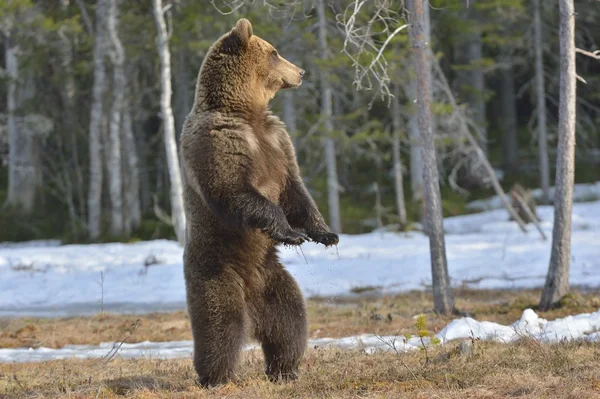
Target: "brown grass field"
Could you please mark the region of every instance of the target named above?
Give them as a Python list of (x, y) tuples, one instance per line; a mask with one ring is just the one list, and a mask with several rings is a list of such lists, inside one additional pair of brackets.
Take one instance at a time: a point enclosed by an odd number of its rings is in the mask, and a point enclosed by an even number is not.
[[(196, 385), (191, 359), (165, 360), (148, 359), (124, 360), (116, 356), (110, 360), (62, 360), (40, 363), (0, 364), (0, 398), (267, 398), (588, 398), (600, 398), (600, 345), (589, 343), (542, 344), (532, 339), (525, 339), (513, 344), (498, 344), (475, 341), (473, 355), (461, 355), (456, 342), (423, 351), (404, 353), (380, 353), (369, 355), (356, 351), (310, 348), (302, 364), (299, 379), (291, 383), (271, 384), (264, 377), (261, 351), (245, 352), (237, 382), (211, 389), (202, 389)], [(127, 339), (127, 342), (179, 340), (191, 339), (187, 317), (184, 311), (166, 314), (132, 315), (99, 314), (94, 316), (50, 319), (32, 318), (0, 319), (0, 348), (30, 346), (61, 347), (67, 344), (90, 344)], [(364, 333), (399, 335), (416, 332), (414, 315), (427, 313), (427, 328), (435, 333), (453, 318), (441, 317), (427, 311), (432, 307), (430, 295), (421, 291), (391, 296), (364, 296), (332, 300), (313, 298), (308, 301), (309, 337), (339, 337)], [(457, 307), (478, 319), (508, 324), (517, 320), (525, 308), (535, 307), (540, 291), (481, 291), (464, 289), (455, 292)], [(600, 291), (574, 293), (564, 300), (561, 307), (539, 315), (550, 320), (570, 314), (597, 311), (600, 307)]]

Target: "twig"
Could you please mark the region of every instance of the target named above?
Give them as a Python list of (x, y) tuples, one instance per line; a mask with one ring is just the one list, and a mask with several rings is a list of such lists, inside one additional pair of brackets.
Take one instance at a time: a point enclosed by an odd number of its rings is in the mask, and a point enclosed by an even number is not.
[(600, 50), (592, 51), (594, 52), (584, 50), (577, 48), (576, 49), (576, 53), (579, 53), (587, 56), (597, 60), (600, 60)]
[(99, 283), (101, 290), (101, 313), (104, 313), (104, 293), (103, 289), (104, 281), (104, 276), (103, 271), (100, 271), (101, 277), (101, 279)]
[(117, 344), (115, 343), (111, 349), (102, 359), (104, 360), (103, 365), (104, 365), (110, 361), (118, 352), (122, 346), (133, 334), (137, 329), (140, 323), (140, 319), (137, 319), (132, 325), (128, 335), (121, 341)]

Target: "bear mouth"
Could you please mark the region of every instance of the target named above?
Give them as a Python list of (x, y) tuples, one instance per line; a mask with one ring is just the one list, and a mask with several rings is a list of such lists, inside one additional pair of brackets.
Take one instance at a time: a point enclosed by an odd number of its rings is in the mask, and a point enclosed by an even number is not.
[(284, 79), (282, 79), (282, 89), (286, 89), (290, 88), (294, 89), (300, 87), (302, 83), (302, 82), (301, 78), (297, 83), (291, 83), (287, 81)]

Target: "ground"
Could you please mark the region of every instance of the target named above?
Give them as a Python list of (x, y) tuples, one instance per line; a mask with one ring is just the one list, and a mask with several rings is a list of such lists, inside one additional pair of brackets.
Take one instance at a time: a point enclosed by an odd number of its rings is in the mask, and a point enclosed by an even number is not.
[[(508, 344), (475, 341), (472, 356), (461, 354), (456, 342), (431, 347), (427, 350), (368, 354), (357, 350), (310, 348), (302, 365), (300, 379), (291, 383), (273, 385), (264, 378), (261, 351), (253, 350), (245, 352), (238, 381), (219, 388), (204, 390), (196, 386), (191, 358), (164, 360), (150, 358), (123, 359), (118, 355), (101, 359), (79, 360), (74, 359), (29, 363), (0, 363), (0, 398), (114, 398), (121, 397), (144, 398), (305, 398), (501, 398), (510, 397), (533, 398), (600, 398), (600, 345), (582, 342), (547, 344), (531, 338)], [(1, 319), (0, 347), (40, 346), (59, 348), (67, 344), (97, 344), (101, 342), (125, 340), (129, 342), (187, 340), (191, 338), (186, 313), (180, 312), (132, 316), (107, 314), (66, 318), (25, 318)], [(430, 295), (425, 292), (411, 292), (380, 297), (365, 295), (335, 300), (313, 298), (308, 301), (310, 337), (341, 337), (369, 332), (384, 335), (416, 334), (415, 316), (432, 308)], [(464, 290), (456, 291), (458, 307), (479, 319), (508, 324), (518, 319), (525, 308), (534, 307), (540, 296), (540, 290)], [(571, 314), (597, 311), (600, 306), (600, 290), (588, 290), (571, 294), (559, 308), (538, 314), (549, 320)], [(427, 331), (436, 332), (453, 318), (426, 313)]]
[(153, 360), (149, 359), (127, 360), (114, 359), (107, 363), (100, 360), (72, 360), (33, 364), (6, 364), (0, 366), (0, 397), (15, 399), (39, 397), (50, 398), (236, 398), (242, 399), (299, 398), (524, 398), (600, 398), (600, 347), (590, 344), (559, 344), (549, 349), (533, 341), (522, 341), (518, 344), (476, 343), (474, 356), (466, 359), (458, 355), (455, 346), (442, 347), (428, 354), (431, 360), (427, 363), (424, 352), (412, 352), (398, 355), (390, 353), (368, 355), (355, 351), (310, 349), (302, 365), (299, 381), (282, 384), (272, 384), (264, 378), (261, 354), (254, 352), (245, 354), (239, 376), (239, 382), (207, 390), (199, 388), (195, 383), (195, 374), (190, 360)]
[[(308, 243), (300, 249), (283, 249), (281, 256), (286, 267), (294, 276), (308, 299), (309, 347), (297, 382), (273, 385), (265, 380), (260, 350), (246, 349), (237, 382), (206, 391), (196, 386), (191, 359), (191, 333), (186, 313), (182, 266), (182, 249), (174, 242), (163, 240), (125, 244), (59, 245), (55, 242), (0, 245), (0, 398), (193, 398), (511, 398), (600, 398), (600, 201), (574, 203), (570, 281), (575, 289), (554, 310), (535, 313), (549, 261), (551, 239), (545, 240), (531, 227), (524, 235), (502, 209), (444, 219), (450, 273), (457, 308), (471, 319), (456, 315), (440, 317), (431, 312), (429, 245), (426, 237), (419, 232), (401, 233), (382, 232), (342, 237), (338, 248), (326, 249)], [(545, 235), (552, 237), (552, 207), (538, 207)], [(474, 345), (471, 356), (457, 348), (470, 342)], [(483, 205), (494, 209), (493, 200)]]

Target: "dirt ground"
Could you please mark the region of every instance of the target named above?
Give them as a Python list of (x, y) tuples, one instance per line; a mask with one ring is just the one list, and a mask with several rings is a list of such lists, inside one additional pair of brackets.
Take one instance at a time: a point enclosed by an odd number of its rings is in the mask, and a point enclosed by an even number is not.
[[(237, 382), (213, 389), (201, 389), (196, 384), (191, 359), (165, 360), (148, 359), (124, 360), (115, 357), (110, 360), (68, 360), (22, 364), (0, 364), (0, 398), (254, 398), (593, 398), (600, 397), (600, 345), (591, 343), (543, 344), (530, 338), (514, 344), (498, 344), (475, 341), (473, 355), (467, 356), (458, 353), (458, 343), (407, 353), (380, 353), (369, 355), (356, 351), (310, 348), (301, 366), (300, 378), (292, 383), (271, 384), (264, 378), (261, 351), (245, 353)], [(0, 319), (0, 347), (42, 346), (56, 348), (69, 344), (94, 344), (125, 339), (129, 342), (179, 340), (191, 339), (188, 320), (185, 311), (164, 314), (132, 315), (99, 314), (94, 316), (50, 319), (36, 318)], [(366, 333), (401, 335), (416, 333), (414, 315), (426, 313), (428, 331), (435, 333), (453, 318), (441, 317), (429, 312), (432, 306), (429, 293), (413, 292), (391, 296), (365, 295), (359, 297), (334, 299), (308, 299), (309, 337), (338, 337)], [(464, 289), (455, 292), (457, 308), (479, 319), (508, 324), (517, 320), (525, 308), (535, 307), (541, 293), (537, 290), (517, 291), (481, 291)], [(573, 292), (557, 309), (539, 313), (542, 318), (553, 319), (571, 314), (597, 311), (600, 307), (600, 292)]]

